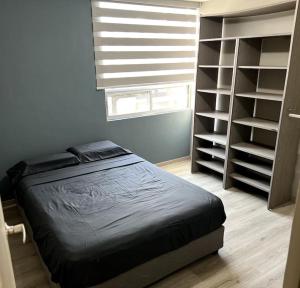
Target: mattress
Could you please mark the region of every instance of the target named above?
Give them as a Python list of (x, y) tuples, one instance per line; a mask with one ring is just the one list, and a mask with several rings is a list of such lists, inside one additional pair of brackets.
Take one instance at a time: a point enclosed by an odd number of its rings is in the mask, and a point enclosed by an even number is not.
[(130, 154), (109, 159), (41, 173), (23, 178), (17, 188), (17, 198), (24, 211), (32, 229), (34, 239), (38, 246), (40, 253), (52, 276), (52, 280), (67, 288), (88, 287), (101, 283), (152, 259), (170, 251), (177, 249), (219, 228), (224, 222), (226, 218), (222, 201), (214, 195), (184, 180), (162, 170), (134, 154)]

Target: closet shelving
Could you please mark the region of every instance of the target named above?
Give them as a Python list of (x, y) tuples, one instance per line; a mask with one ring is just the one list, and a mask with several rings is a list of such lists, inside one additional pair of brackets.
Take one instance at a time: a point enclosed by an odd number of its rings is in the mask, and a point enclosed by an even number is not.
[(280, 138), (281, 117), (285, 112), (284, 103), (286, 98), (285, 91), (289, 67), (290, 48), (293, 28), (294, 10), (290, 10), (276, 13), (249, 17), (200, 17), (200, 33), (196, 90), (192, 160), (192, 172), (215, 172), (223, 178), (224, 189), (237, 186), (241, 183), (250, 190), (258, 189), (267, 195), (269, 199), (268, 209), (280, 204), (289, 197), (280, 195), (280, 191), (274, 185), (273, 175), (274, 169), (281, 170), (277, 163), (279, 158), (285, 156), (280, 154), (277, 148)]
[(233, 73), (235, 65), (236, 37), (222, 37), (222, 19), (218, 18), (202, 18), (200, 28), (199, 55), (198, 62), (197, 85), (195, 104), (193, 158), (192, 172), (203, 171), (213, 171), (224, 176), (228, 125), (230, 119), (229, 110), (233, 86)]

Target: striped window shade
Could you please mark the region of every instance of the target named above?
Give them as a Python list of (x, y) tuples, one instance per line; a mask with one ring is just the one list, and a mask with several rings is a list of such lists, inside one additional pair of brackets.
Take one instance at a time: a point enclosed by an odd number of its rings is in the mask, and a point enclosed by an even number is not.
[(189, 7), (183, 7), (183, 0), (180, 7), (146, 4), (141, 4), (141, 0), (135, 2), (92, 0), (93, 27), (97, 88), (107, 88), (135, 86), (154, 84), (194, 82), (197, 43), (198, 9)]

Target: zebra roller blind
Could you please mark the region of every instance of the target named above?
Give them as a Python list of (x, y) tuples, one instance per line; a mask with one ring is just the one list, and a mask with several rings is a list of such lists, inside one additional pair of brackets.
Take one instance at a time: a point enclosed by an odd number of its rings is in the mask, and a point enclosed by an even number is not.
[(182, 8), (166, 6), (149, 5), (137, 3), (127, 3), (123, 1), (100, 1), (92, 0), (93, 29), (97, 86), (98, 89), (127, 86), (155, 84), (192, 82), (194, 80), (197, 44), (197, 20), (198, 10), (195, 8)]

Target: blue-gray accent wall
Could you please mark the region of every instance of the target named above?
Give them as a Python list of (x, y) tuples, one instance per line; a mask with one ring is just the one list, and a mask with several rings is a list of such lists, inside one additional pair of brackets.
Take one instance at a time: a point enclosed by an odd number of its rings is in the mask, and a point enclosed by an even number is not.
[(1, 182), (0, 191), (5, 194), (7, 182), (3, 180), (6, 170), (18, 161), (49, 153), (62, 151), (71, 145), (104, 139), (109, 139), (130, 149), (150, 161), (159, 162), (189, 155), (192, 114), (190, 110), (179, 112), (110, 122), (106, 122), (106, 115), (104, 91), (97, 91), (96, 87), (92, 35), (91, 10), (90, 0), (0, 0), (0, 147), (0, 176)]

